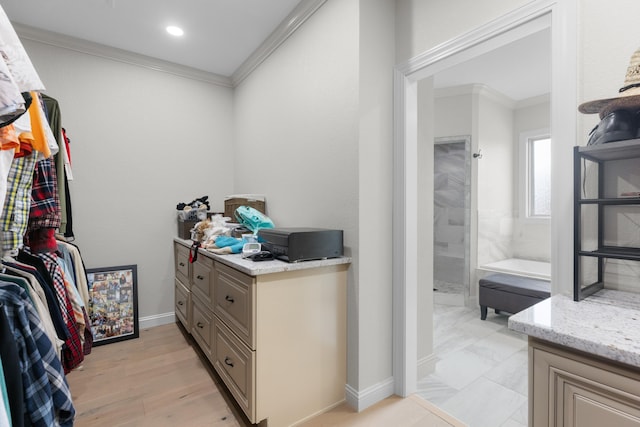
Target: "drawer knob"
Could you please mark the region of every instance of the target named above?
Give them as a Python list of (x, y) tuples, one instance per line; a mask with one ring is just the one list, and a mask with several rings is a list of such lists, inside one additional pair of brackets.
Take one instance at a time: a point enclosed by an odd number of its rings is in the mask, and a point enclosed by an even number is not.
[(202, 280), (205, 278), (203, 276), (199, 275), (197, 277), (198, 280)]
[(225, 357), (224, 363), (229, 366), (233, 368), (234, 366), (233, 362), (232, 361), (229, 357)]
[(234, 298), (232, 296), (226, 295), (225, 298), (225, 300), (231, 303), (234, 303)]
[(178, 305), (182, 306), (183, 304), (184, 306), (184, 302), (182, 301), (178, 301)]
[(204, 326), (204, 324), (200, 322), (197, 322), (197, 327), (202, 329)]
[(183, 266), (184, 268), (185, 264), (184, 262), (180, 262), (179, 264), (182, 268)]

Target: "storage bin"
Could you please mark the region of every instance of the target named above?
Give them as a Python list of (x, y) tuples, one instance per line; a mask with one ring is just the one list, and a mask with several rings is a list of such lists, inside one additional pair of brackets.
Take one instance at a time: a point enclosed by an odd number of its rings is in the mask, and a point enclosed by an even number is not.
[(190, 231), (195, 225), (200, 220), (182, 220), (178, 217), (178, 237), (182, 239), (191, 239), (191, 233)]
[(231, 222), (237, 222), (235, 215), (235, 210), (241, 206), (248, 206), (254, 208), (262, 213), (266, 214), (266, 203), (264, 195), (246, 194), (240, 194), (238, 195), (234, 195), (226, 196), (225, 201), (225, 207), (224, 216), (231, 218)]
[[(177, 234), (179, 238), (187, 240), (191, 239), (191, 234), (190, 230), (201, 220), (197, 219), (192, 219), (184, 220), (179, 217), (177, 219), (178, 234)], [(215, 215), (221, 213), (217, 212), (213, 212), (209, 211), (207, 213), (207, 218), (210, 218)]]

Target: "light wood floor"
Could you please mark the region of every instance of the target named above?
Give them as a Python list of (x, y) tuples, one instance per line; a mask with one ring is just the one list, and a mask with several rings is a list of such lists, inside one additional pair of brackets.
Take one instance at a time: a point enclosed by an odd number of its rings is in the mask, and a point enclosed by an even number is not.
[[(234, 403), (218, 377), (191, 344), (191, 340), (176, 323), (139, 331), (140, 338), (95, 347), (85, 360), (82, 366), (67, 375), (76, 410), (76, 427), (163, 426), (198, 427), (219, 427), (236, 426), (243, 427), (251, 425)], [(391, 397), (359, 413), (344, 404), (303, 424), (304, 427), (336, 426), (413, 426), (456, 427), (464, 426), (420, 397), (412, 396), (408, 398)]]

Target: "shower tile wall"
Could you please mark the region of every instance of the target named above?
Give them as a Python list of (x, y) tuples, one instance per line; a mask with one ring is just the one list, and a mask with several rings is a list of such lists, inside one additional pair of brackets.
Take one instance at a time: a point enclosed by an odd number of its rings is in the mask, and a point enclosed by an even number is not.
[(465, 258), (465, 197), (467, 196), (465, 186), (465, 142), (437, 144), (434, 147), (434, 280), (459, 284), (464, 284)]

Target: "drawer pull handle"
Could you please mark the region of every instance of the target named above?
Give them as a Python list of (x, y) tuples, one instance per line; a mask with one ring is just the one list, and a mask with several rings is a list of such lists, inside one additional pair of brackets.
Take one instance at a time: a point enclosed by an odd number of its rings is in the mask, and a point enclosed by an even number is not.
[(183, 266), (184, 268), (185, 264), (184, 262), (180, 262), (179, 264), (182, 268)]
[(232, 296), (226, 295), (225, 298), (225, 300), (231, 303), (234, 303), (234, 298)]
[(233, 364), (231, 359), (229, 357), (225, 357), (224, 363), (232, 368), (234, 367), (234, 364)]
[(184, 306), (184, 302), (182, 301), (178, 301), (178, 305), (182, 306), (183, 304)]
[(204, 324), (200, 322), (197, 322), (197, 327), (202, 329), (204, 326)]
[(197, 277), (198, 280), (202, 280), (205, 278), (203, 276), (199, 275)]

